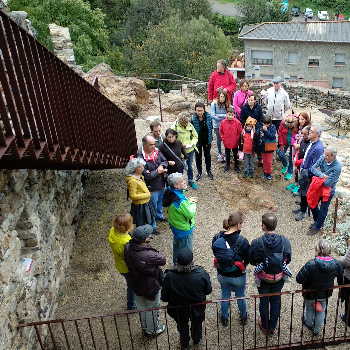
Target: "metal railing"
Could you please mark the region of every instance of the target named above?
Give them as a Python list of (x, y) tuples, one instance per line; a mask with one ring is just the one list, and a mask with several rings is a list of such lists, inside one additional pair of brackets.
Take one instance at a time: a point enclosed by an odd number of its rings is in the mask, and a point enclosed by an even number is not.
[(4, 12), (0, 10), (0, 113), (1, 117), (0, 138), (0, 169), (11, 168), (79, 169), (83, 168), (96, 169), (125, 167), (130, 155), (136, 153), (137, 145), (134, 120), (94, 88), (7, 16)]
[[(340, 288), (350, 288), (348, 284), (342, 287), (334, 287), (334, 292), (339, 291), (329, 298), (326, 305), (324, 322), (317, 337), (303, 323), (301, 319), (305, 313), (305, 302), (302, 296), (304, 291), (300, 290), (230, 299), (229, 318), (229, 323), (227, 327), (223, 327), (220, 323), (220, 300), (205, 301), (206, 310), (203, 325), (202, 341), (201, 349), (243, 349), (247, 350), (278, 349), (299, 349), (324, 347), (326, 345), (342, 343), (350, 340), (347, 326), (340, 318)], [(147, 311), (159, 313), (158, 321), (165, 324), (165, 333), (152, 340), (147, 339), (143, 333), (141, 323), (141, 310), (128, 311), (83, 317), (31, 323), (18, 325), (18, 329), (29, 338), (35, 333), (37, 342), (42, 349), (157, 349), (179, 349), (179, 337), (175, 321), (167, 313), (167, 306), (153, 309), (147, 309)], [(259, 298), (281, 296), (281, 307), (279, 311), (279, 319), (276, 332), (274, 336), (265, 335), (260, 329), (258, 323), (259, 311)], [(236, 301), (246, 299), (249, 316), (247, 325), (241, 325)], [(30, 327), (32, 332), (24, 332)]]

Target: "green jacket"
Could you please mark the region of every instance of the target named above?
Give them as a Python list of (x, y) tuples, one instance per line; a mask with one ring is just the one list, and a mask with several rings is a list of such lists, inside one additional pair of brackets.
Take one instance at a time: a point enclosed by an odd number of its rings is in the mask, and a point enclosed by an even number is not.
[(194, 150), (198, 151), (196, 147), (196, 146), (198, 142), (198, 135), (193, 125), (190, 123), (188, 123), (185, 129), (177, 120), (172, 126), (171, 128), (175, 131), (177, 132), (177, 140), (178, 140), (183, 144), (188, 145), (192, 145), (192, 147), (188, 148), (186, 146), (185, 150), (188, 154)]

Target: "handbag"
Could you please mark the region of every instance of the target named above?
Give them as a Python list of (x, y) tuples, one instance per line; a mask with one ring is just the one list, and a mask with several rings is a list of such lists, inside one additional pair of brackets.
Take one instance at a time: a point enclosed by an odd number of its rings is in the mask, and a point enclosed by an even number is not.
[(180, 161), (183, 166), (184, 170), (187, 171), (188, 171), (188, 166), (187, 162), (184, 161), (179, 158), (173, 151), (174, 150), (171, 150), (169, 146), (164, 142), (165, 143), (163, 143), (174, 156), (176, 159)]
[(265, 152), (268, 152), (277, 150), (277, 146), (275, 141), (270, 142), (266, 141), (265, 142)]

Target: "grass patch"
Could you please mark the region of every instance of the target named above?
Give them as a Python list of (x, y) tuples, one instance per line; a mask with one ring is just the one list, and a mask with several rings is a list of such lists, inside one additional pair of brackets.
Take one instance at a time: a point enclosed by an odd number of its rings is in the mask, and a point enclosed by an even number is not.
[(230, 3), (235, 4), (239, 4), (240, 1), (238, 0), (215, 0), (218, 2), (223, 4)]

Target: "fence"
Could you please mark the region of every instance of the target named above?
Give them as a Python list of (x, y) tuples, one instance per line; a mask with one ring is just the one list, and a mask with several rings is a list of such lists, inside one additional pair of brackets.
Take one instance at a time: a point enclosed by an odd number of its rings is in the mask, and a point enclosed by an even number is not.
[[(201, 349), (243, 349), (247, 350), (278, 349), (294, 349), (317, 348), (349, 341), (350, 337), (347, 333), (348, 328), (340, 318), (340, 288), (350, 288), (349, 284), (342, 287), (334, 287), (333, 296), (329, 298), (326, 306), (324, 323), (318, 336), (314, 336), (312, 331), (305, 327), (301, 319), (305, 309), (305, 302), (302, 296), (302, 290), (277, 293), (264, 295), (266, 297), (280, 296), (281, 302), (280, 315), (276, 332), (274, 336), (265, 335), (259, 328), (258, 322), (259, 310), (259, 300), (263, 295), (256, 295), (243, 298), (230, 298), (229, 319), (229, 326), (223, 327), (220, 323), (220, 299), (201, 303), (206, 305), (206, 315), (203, 325), (203, 331)], [(152, 340), (148, 340), (142, 333), (140, 310), (128, 311), (60, 320), (31, 323), (18, 325), (23, 337), (29, 339), (35, 329), (36, 339), (41, 348), (46, 350), (59, 349), (155, 349), (180, 349), (179, 337), (174, 320), (167, 315), (167, 307), (161, 307), (156, 309), (146, 309), (152, 312), (159, 312), (159, 321), (166, 324), (165, 332)], [(236, 300), (246, 299), (249, 316), (247, 325), (241, 325)]]
[(8, 17), (4, 12), (0, 10), (0, 112), (1, 116), (0, 139), (0, 168), (15, 169), (21, 168), (76, 169), (86, 168), (95, 169), (125, 167), (130, 155), (136, 153), (137, 147), (136, 136), (133, 119), (111, 102)]

